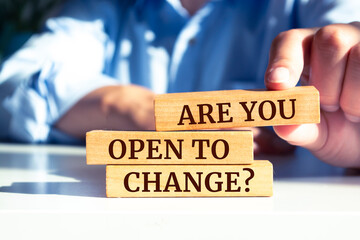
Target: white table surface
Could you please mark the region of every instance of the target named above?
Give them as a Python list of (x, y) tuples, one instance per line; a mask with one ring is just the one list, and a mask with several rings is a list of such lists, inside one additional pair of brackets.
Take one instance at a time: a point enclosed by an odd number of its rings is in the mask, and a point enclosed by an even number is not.
[(263, 238), (274, 239), (356, 239), (360, 239), (360, 171), (333, 167), (318, 160), (304, 149), (297, 149), (295, 154), (283, 157), (275, 156), (262, 156), (261, 159), (270, 159), (274, 165), (274, 197), (217, 198), (105, 198), (105, 166), (86, 166), (84, 147), (18, 145), (14, 144), (0, 144), (0, 239), (123, 239), (142, 239), (146, 238), (169, 239), (258, 239)]

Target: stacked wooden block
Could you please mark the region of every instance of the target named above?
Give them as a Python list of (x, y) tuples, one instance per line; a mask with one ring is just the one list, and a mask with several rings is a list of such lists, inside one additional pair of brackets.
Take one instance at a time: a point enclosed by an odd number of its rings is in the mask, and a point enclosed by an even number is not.
[[(155, 104), (156, 132), (116, 131), (92, 131), (87, 133), (86, 140), (87, 164), (106, 164), (106, 192), (108, 197), (212, 197), (235, 196), (272, 196), (273, 173), (272, 164), (265, 160), (254, 160), (253, 153), (253, 136), (251, 131), (216, 131), (203, 129), (214, 129), (244, 127), (312, 123), (318, 123), (320, 119), (319, 94), (314, 87), (297, 87), (286, 91), (256, 91), (240, 90), (167, 94), (156, 96)], [(183, 130), (200, 130), (204, 131), (186, 131)]]

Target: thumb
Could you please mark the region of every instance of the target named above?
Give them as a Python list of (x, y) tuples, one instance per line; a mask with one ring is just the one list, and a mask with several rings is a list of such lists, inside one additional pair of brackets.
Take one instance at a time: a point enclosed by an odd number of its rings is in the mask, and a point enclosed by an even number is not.
[(274, 126), (274, 130), (279, 137), (283, 139), (289, 143), (293, 145), (304, 147), (310, 150), (315, 152), (321, 149), (325, 145), (327, 138), (328, 131), (327, 122), (322, 115), (321, 120), (319, 124), (312, 124), (292, 125), (278, 126)]
[[(294, 87), (296, 86), (305, 69), (309, 70), (311, 47), (313, 37), (317, 29), (294, 29), (279, 34), (273, 41), (271, 46), (268, 66), (265, 75), (265, 84), (268, 89), (273, 90), (283, 90)], [(321, 148), (326, 140), (326, 122), (322, 120), (320, 124), (286, 125), (288, 126), (275, 126), (274, 129), (277, 135), (281, 138), (293, 145), (301, 146), (309, 149), (315, 151)]]
[(310, 54), (312, 38), (315, 32), (315, 29), (293, 29), (279, 34), (273, 41), (271, 46), (268, 66), (265, 75), (265, 84), (268, 89), (273, 90), (284, 90), (296, 86), (299, 80), (305, 66), (308, 66), (310, 61)]

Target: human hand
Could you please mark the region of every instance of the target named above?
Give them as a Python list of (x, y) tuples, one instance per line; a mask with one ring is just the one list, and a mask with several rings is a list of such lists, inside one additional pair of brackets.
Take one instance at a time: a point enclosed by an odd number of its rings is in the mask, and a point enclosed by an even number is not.
[(253, 147), (254, 153), (255, 155), (262, 154), (274, 154), (278, 155), (283, 154), (290, 154), (294, 152), (295, 148), (295, 146), (291, 145), (284, 140), (278, 137), (271, 129), (264, 127), (241, 127), (237, 128), (232, 128), (218, 129), (222, 131), (231, 130), (243, 130), (252, 131), (253, 133), (253, 140), (254, 138)]
[(282, 139), (277, 136), (271, 129), (264, 127), (252, 127), (247, 130), (251, 130), (253, 132), (254, 142), (254, 153), (255, 155), (262, 154), (274, 154), (278, 155), (285, 154), (290, 154), (294, 152), (295, 148), (293, 145), (291, 145)]
[(84, 139), (86, 132), (94, 129), (123, 130), (155, 130), (154, 107), (154, 93), (143, 87), (135, 85), (124, 85), (122, 86), (108, 86), (97, 89), (87, 95), (80, 100), (56, 123), (56, 127), (62, 131), (77, 138)]
[(265, 76), (265, 83), (268, 89), (275, 90), (287, 89), (295, 86), (301, 76), (303, 83), (314, 86), (320, 91), (321, 119), (321, 124), (306, 124), (294, 126), (278, 126), (274, 127), (277, 134), (282, 138), (292, 144), (304, 147), (312, 151), (315, 156), (331, 164), (346, 167), (360, 167), (360, 44), (360, 22), (355, 22), (350, 24), (339, 24), (329, 25), (319, 29), (296, 29), (281, 33), (275, 38), (271, 47), (269, 63)]

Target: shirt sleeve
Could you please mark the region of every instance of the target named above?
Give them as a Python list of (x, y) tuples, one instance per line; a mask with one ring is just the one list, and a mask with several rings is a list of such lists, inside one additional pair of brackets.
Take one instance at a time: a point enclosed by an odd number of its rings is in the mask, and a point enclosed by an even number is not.
[(297, 9), (296, 20), (298, 27), (304, 28), (315, 27), (320, 27), (331, 24), (336, 23), (349, 23), (355, 21), (360, 21), (359, 8), (360, 10), (360, 1), (348, 0), (297, 0)]
[[(94, 8), (79, 3), (75, 5), (73, 0), (72, 5), (69, 9), (69, 15), (65, 14), (60, 17), (49, 19), (46, 23), (46, 27), (43, 33), (35, 35), (27, 42), (25, 46), (1, 65), (0, 83), (10, 79), (20, 83), (12, 95), (3, 103), (10, 113), (9, 136), (12, 140), (31, 143), (51, 142), (72, 143), (76, 140), (60, 132), (53, 127), (54, 123), (82, 97), (93, 90), (103, 86), (118, 84), (117, 80), (110, 77), (104, 73), (105, 64), (111, 60), (113, 44), (108, 35), (109, 30), (106, 23), (114, 13), (112, 5), (105, 3), (94, 4)], [(89, 9), (96, 12), (89, 13)], [(75, 18), (70, 15), (80, 16)], [(98, 10), (102, 14), (96, 14)]]

